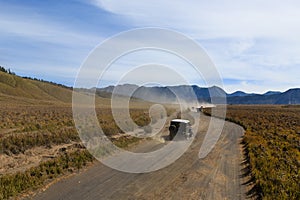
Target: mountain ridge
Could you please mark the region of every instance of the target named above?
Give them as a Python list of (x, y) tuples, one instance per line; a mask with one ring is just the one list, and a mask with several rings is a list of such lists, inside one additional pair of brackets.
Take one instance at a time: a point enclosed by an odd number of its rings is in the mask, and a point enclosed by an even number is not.
[[(293, 88), (284, 92), (270, 91), (263, 94), (247, 93), (239, 91), (230, 94), (225, 92), (223, 89), (216, 86), (208, 87), (200, 87), (196, 85), (158, 86), (149, 87), (132, 84), (123, 84), (125, 85), (111, 86), (102, 88), (82, 89), (88, 92), (96, 91), (97, 96), (104, 98), (110, 98), (113, 91), (117, 88), (118, 95), (124, 96), (128, 96), (129, 91), (133, 92), (132, 96), (133, 98), (156, 102), (176, 102), (178, 97), (187, 101), (194, 101), (211, 103), (211, 96), (218, 100), (218, 97), (223, 103), (226, 96), (227, 104), (300, 104), (300, 88)], [(18, 76), (14, 74), (5, 73), (0, 71), (0, 96), (2, 101), (10, 101), (11, 98), (23, 99), (27, 101), (56, 101), (66, 103), (72, 103), (72, 88), (50, 82)]]
[(227, 104), (300, 104), (300, 88), (293, 88), (288, 90), (284, 92), (273, 91), (269, 91), (263, 94), (250, 93), (246, 93), (242, 91), (237, 91), (233, 93), (226, 93), (223, 89), (216, 86), (208, 87), (200, 87), (196, 85), (160, 86), (154, 86), (150, 87), (140, 86), (133, 84), (123, 84), (125, 85), (110, 86), (102, 88), (97, 88), (97, 92), (108, 92), (112, 93), (115, 90), (117, 94), (128, 95), (128, 90), (135, 91), (132, 95), (133, 97), (142, 99), (150, 101), (163, 102), (169, 101), (173, 102), (176, 101), (176, 95), (173, 94), (176, 93), (178, 97), (188, 101), (191, 100), (192, 92), (196, 95), (196, 99), (201, 102), (206, 102), (211, 103), (211, 98), (214, 97), (214, 100), (221, 98), (226, 97)]

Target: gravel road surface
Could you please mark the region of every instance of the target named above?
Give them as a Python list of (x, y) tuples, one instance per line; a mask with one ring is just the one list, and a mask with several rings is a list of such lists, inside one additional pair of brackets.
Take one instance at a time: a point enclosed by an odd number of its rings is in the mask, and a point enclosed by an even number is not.
[[(240, 178), (241, 172), (241, 149), (239, 143), (244, 131), (240, 126), (226, 121), (220, 138), (212, 151), (203, 159), (198, 159), (198, 153), (208, 127), (210, 117), (205, 116), (201, 116), (199, 124), (200, 129), (189, 149), (174, 163), (160, 170), (151, 173), (139, 174), (126, 173), (114, 170), (97, 162), (87, 170), (51, 185), (48, 189), (33, 196), (29, 199), (46, 200), (57, 200), (61, 199), (66, 200), (78, 200), (87, 199), (91, 200), (98, 199), (137, 199), (141, 200), (156, 199), (154, 200), (176, 199), (245, 199), (245, 189)], [(160, 142), (151, 141), (147, 141), (137, 146), (133, 151), (149, 151), (157, 149), (164, 145)]]

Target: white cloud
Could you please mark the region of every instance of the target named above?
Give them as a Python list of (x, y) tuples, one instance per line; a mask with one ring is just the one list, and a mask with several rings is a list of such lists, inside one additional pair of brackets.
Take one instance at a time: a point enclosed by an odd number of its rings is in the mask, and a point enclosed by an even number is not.
[(232, 0), (222, 1), (215, 0), (209, 1), (194, 1), (190, 0), (184, 1), (177, 0), (171, 1), (163, 1), (155, 0), (151, 1), (139, 0), (132, 0), (125, 3), (121, 3), (115, 0), (93, 0), (92, 3), (113, 13), (119, 14), (132, 19), (137, 25), (146, 26), (161, 26), (173, 28), (202, 38), (206, 37), (210, 38), (221, 37), (261, 37), (266, 36), (281, 37), (284, 35), (292, 35), (296, 37), (300, 31), (299, 22), (300, 24), (300, 15), (299, 11), (300, 1), (288, 1), (270, 0), (262, 1), (258, 0), (246, 1), (236, 1)]
[(244, 89), (249, 92), (262, 92), (266, 90), (282, 90), (291, 87), (299, 87), (300, 61), (300, 2), (295, 0), (285, 1), (273, 0), (259, 1), (261, 0), (243, 1), (236, 1), (232, 0), (224, 1), (215, 0), (209, 1), (182, 1), (178, 0), (170, 1), (163, 1), (155, 0), (151, 1), (133, 0), (124, 3), (114, 0), (92, 0), (91, 3), (108, 11), (126, 17), (137, 27), (151, 26), (169, 28), (177, 30), (196, 39), (199, 43), (203, 45), (216, 64), (224, 79), (229, 79), (244, 80), (246, 84), (238, 83), (229, 85), (228, 83), (227, 87), (230, 91), (235, 90)]
[[(154, 0), (150, 1), (140, 0), (132, 0), (125, 2), (113, 0), (89, 0), (89, 3), (121, 17), (124, 21), (115, 20), (111, 27), (96, 27), (89, 30), (69, 26), (68, 22), (54, 17), (36, 10), (39, 7), (34, 8), (7, 3), (0, 3), (3, 9), (0, 14), (0, 40), (7, 43), (16, 39), (12, 45), (0, 47), (0, 57), (2, 64), (15, 67), (17, 72), (32, 72), (37, 73), (37, 77), (46, 71), (51, 72), (55, 77), (55, 70), (66, 77), (73, 75), (91, 49), (104, 39), (103, 35), (107, 35), (107, 29), (118, 29), (113, 26), (140, 27), (150, 26), (168, 28), (181, 32), (193, 38), (201, 44), (212, 58), (224, 79), (237, 80), (235, 84), (229, 83), (225, 86), (230, 91), (244, 89), (249, 92), (262, 92), (266, 90), (282, 90), (291, 87), (300, 87), (298, 79), (300, 72), (300, 1), (292, 0), (283, 1), (277, 0), (254, 0), (250, 1), (218, 0), (183, 1), (179, 0), (168, 1), (164, 0)], [(191, 81), (198, 81), (191, 72)], [(100, 35), (94, 34), (98, 30)], [(110, 73), (111, 78), (116, 76)]]

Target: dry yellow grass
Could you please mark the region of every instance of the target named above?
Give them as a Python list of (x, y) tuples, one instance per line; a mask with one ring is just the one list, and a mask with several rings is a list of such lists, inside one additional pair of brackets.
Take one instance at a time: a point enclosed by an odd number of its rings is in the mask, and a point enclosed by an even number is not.
[[(79, 137), (74, 125), (72, 111), (72, 90), (67, 88), (50, 83), (27, 79), (6, 73), (0, 72), (0, 152), (1, 162), (8, 162), (10, 165), (2, 165), (0, 171), (2, 175), (0, 177), (0, 199), (7, 199), (31, 188), (35, 188), (42, 185), (48, 180), (68, 173), (72, 168), (80, 168), (93, 159), (86, 150), (82, 148)], [(115, 123), (111, 113), (111, 99), (96, 96), (96, 109), (98, 120), (104, 131), (109, 137), (122, 132)], [(131, 116), (140, 126), (147, 125), (150, 121), (148, 110), (152, 104), (140, 100), (134, 99), (130, 101), (130, 112)], [(116, 137), (117, 139), (112, 138), (113, 142), (120, 147), (125, 147), (131, 143), (137, 142), (138, 139), (130, 137)], [(61, 149), (74, 144), (76, 145), (64, 153), (59, 153)], [(14, 158), (18, 163), (13, 163)], [(30, 159), (35, 156), (38, 159)], [(48, 159), (42, 159), (46, 156)]]

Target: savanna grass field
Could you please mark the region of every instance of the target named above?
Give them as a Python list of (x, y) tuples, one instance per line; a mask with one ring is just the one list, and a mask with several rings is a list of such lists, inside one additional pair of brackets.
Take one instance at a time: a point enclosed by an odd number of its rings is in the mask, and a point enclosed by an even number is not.
[[(23, 78), (7, 72), (0, 72), (0, 191), (0, 199), (5, 199), (21, 197), (43, 187), (59, 178), (79, 172), (93, 164), (95, 160), (82, 144), (74, 124), (72, 109), (72, 89), (59, 85), (41, 80), (33, 80), (29, 78)], [(300, 199), (300, 192), (299, 188), (300, 176), (300, 105), (228, 105), (226, 119), (241, 126), (246, 130), (241, 143), (243, 162), (243, 176), (249, 178), (246, 183), (248, 196), (255, 199)], [(125, 134), (117, 125), (112, 115), (110, 94), (97, 94), (96, 99), (96, 111), (99, 123), (106, 135), (111, 139), (113, 143), (122, 148), (127, 148), (143, 140)], [(149, 108), (154, 104), (137, 99), (132, 99), (129, 106), (131, 119), (140, 127), (146, 126), (150, 123), (155, 123), (156, 119), (151, 118), (149, 114)], [(168, 105), (167, 116), (176, 113), (177, 107)], [(204, 114), (211, 115), (211, 109), (203, 109)], [(132, 131), (134, 127), (129, 126), (127, 131)], [(214, 117), (218, 117), (217, 113)]]
[[(300, 199), (300, 193), (299, 187), (300, 179), (300, 105), (231, 105), (227, 107), (227, 120), (241, 125), (245, 130), (245, 134), (242, 141), (244, 161), (243, 175), (249, 176), (248, 185), (248, 195), (252, 196), (259, 199)], [(203, 112), (210, 115), (211, 109), (207, 109)]]
[[(33, 80), (29, 78), (23, 78), (7, 72), (0, 72), (0, 156), (1, 160), (0, 171), (0, 199), (6, 199), (26, 193), (45, 185), (57, 178), (80, 171), (84, 167), (90, 165), (95, 160), (85, 148), (80, 139), (74, 124), (72, 110), (72, 89), (59, 85), (40, 80)], [(122, 148), (126, 148), (140, 141), (141, 140), (127, 135), (122, 137), (122, 131), (116, 124), (113, 118), (110, 106), (110, 98), (96, 96), (96, 111), (100, 126), (105, 134), (112, 140), (114, 144)], [(130, 114), (135, 123), (139, 126), (145, 126), (149, 124), (151, 120), (149, 116), (149, 108), (152, 104), (138, 100), (132, 100), (130, 103)]]

